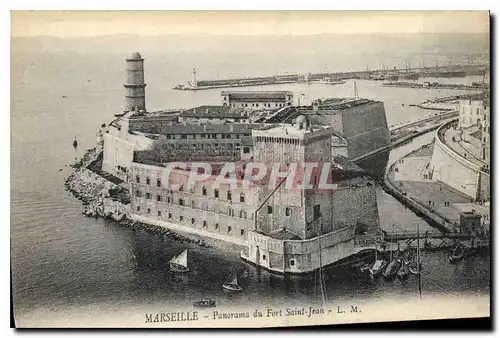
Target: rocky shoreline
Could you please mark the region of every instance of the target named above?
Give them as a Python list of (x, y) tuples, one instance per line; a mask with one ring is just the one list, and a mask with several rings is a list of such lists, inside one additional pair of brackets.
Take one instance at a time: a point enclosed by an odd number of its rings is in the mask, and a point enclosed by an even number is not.
[(130, 218), (130, 207), (126, 197), (121, 196), (117, 196), (117, 193), (124, 195), (129, 193), (121, 187), (107, 180), (103, 177), (87, 168), (98, 159), (99, 154), (95, 147), (86, 151), (82, 158), (70, 166), (75, 169), (70, 176), (66, 178), (64, 183), (65, 189), (69, 192), (76, 198), (81, 201), (84, 208), (83, 214), (88, 217), (101, 218), (114, 221), (120, 226), (135, 228), (144, 230), (149, 233), (185, 243), (195, 244), (202, 247), (211, 247), (202, 239), (189, 237), (180, 235), (165, 228), (135, 221)]

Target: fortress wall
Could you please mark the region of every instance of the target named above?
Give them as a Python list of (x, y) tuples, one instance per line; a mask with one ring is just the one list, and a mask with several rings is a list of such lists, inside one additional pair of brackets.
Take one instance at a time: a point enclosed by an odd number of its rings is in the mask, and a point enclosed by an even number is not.
[(369, 230), (376, 231), (379, 227), (379, 218), (376, 191), (374, 184), (370, 186), (366, 185), (359, 187), (351, 186), (351, 187), (335, 190), (333, 190), (332, 209), (332, 213), (334, 229), (338, 229), (348, 225), (354, 225), (358, 222), (362, 223), (368, 226)]
[(382, 102), (375, 102), (373, 103), (364, 105), (343, 110), (342, 116), (343, 136), (347, 139), (349, 158), (355, 158), (372, 151), (390, 145), (390, 133), (388, 128), (384, 105)]
[(433, 179), (440, 181), (475, 199), (478, 193), (478, 181), (480, 173), (479, 168), (473, 165), (442, 143), (438, 136), (435, 139), (435, 144), (431, 164), (433, 171)]
[(118, 170), (119, 165), (127, 169), (132, 162), (133, 158), (134, 147), (133, 144), (125, 140), (110, 134), (104, 134), (104, 144), (103, 157), (102, 170), (109, 173), (114, 175), (126, 181), (126, 174)]

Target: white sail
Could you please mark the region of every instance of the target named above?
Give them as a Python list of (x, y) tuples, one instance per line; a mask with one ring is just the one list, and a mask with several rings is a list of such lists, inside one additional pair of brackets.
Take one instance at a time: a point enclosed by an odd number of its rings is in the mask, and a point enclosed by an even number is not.
[(177, 256), (175, 256), (169, 261), (172, 263), (174, 263), (182, 266), (187, 267), (187, 249)]
[(237, 273), (233, 273), (227, 278), (229, 279), (227, 279), (225, 284), (230, 285), (238, 285)]

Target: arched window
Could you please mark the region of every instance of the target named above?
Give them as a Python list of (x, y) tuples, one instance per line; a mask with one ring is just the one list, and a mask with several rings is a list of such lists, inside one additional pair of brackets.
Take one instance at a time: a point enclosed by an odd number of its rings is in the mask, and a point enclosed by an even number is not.
[(207, 195), (207, 191), (206, 187), (203, 187), (202, 190), (202, 195), (205, 196)]
[(244, 193), (240, 193), (240, 202), (243, 203), (245, 202), (245, 198)]
[(161, 187), (161, 181), (159, 177), (157, 180), (157, 187)]
[(146, 184), (149, 185), (150, 185), (150, 179), (148, 176), (146, 179)]
[(140, 179), (139, 175), (136, 175), (136, 183), (140, 183)]

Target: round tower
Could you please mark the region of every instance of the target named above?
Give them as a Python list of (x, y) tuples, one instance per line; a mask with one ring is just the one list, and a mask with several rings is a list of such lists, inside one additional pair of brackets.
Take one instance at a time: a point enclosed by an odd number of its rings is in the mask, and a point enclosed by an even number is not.
[(125, 99), (125, 111), (140, 110), (146, 110), (145, 101), (145, 89), (146, 85), (144, 82), (144, 68), (143, 66), (144, 60), (139, 53), (136, 52), (126, 59), (126, 83), (124, 86), (126, 90)]

